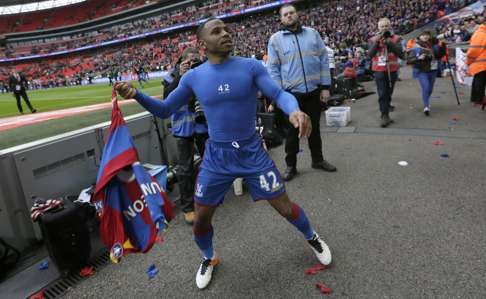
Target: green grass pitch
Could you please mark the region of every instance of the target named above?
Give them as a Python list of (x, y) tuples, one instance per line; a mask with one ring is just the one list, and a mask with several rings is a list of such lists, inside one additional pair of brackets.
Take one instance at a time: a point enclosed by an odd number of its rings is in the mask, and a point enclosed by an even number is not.
[[(80, 114), (59, 119), (46, 121), (39, 124), (30, 125), (5, 131), (0, 131), (0, 149), (3, 149), (39, 139), (52, 136), (110, 120), (111, 113), (111, 109), (104, 109), (98, 111)], [(29, 98), (34, 107), (40, 112), (42, 112), (109, 102), (111, 99), (111, 87), (105, 84), (83, 86), (63, 87), (42, 90), (28, 91)], [(0, 95), (0, 118), (19, 115), (14, 96), (10, 93)], [(152, 96), (161, 96), (163, 92), (160, 78), (148, 82), (141, 91)], [(135, 103), (131, 104), (122, 105), (121, 109), (125, 116), (145, 111), (140, 105)], [(22, 99), (24, 112), (28, 114), (28, 109)], [(133, 82), (134, 86), (139, 88), (138, 83)]]

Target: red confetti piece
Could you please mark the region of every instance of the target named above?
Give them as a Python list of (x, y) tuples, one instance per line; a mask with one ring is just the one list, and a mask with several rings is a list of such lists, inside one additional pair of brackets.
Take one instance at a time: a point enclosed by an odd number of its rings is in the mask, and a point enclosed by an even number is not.
[(316, 284), (316, 288), (318, 288), (321, 293), (324, 294), (330, 294), (334, 291), (332, 289), (326, 286), (323, 282), (320, 282)]
[(310, 267), (305, 270), (304, 273), (306, 275), (314, 275), (318, 273), (320, 271), (322, 271), (328, 268), (324, 265), (320, 264), (316, 264), (316, 265)]
[(441, 140), (437, 140), (433, 142), (433, 145), (439, 146), (440, 145), (444, 145), (444, 142)]
[(79, 273), (81, 277), (87, 277), (91, 276), (95, 274), (95, 272), (93, 268), (94, 267), (85, 267), (81, 269), (80, 273)]
[(161, 235), (157, 235), (155, 241), (155, 243), (160, 244), (162, 244), (164, 241), (164, 237)]
[(30, 296), (29, 299), (43, 299), (45, 298), (44, 294), (44, 290), (41, 290), (36, 293)]

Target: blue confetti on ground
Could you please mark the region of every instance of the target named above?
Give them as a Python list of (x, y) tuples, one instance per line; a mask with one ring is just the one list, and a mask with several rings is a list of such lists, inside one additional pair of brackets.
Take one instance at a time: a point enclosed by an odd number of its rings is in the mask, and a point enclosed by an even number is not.
[(39, 266), (39, 270), (45, 270), (49, 268), (49, 264), (48, 261), (44, 261), (40, 263)]
[(159, 271), (153, 263), (147, 270), (147, 274), (149, 278), (149, 279), (153, 279), (158, 273)]

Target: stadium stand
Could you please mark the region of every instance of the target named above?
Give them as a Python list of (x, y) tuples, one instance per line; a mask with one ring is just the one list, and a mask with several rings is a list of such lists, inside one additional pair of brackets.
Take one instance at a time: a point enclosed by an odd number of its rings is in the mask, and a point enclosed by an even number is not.
[[(399, 0), (364, 2), (357, 6), (355, 0), (343, 1), (305, 1), (302, 5), (302, 22), (316, 28), (338, 55), (352, 51), (357, 47), (366, 47), (367, 40), (376, 30), (376, 19), (385, 16), (390, 17), (395, 28), (399, 28), (399, 34), (407, 33), (436, 19), (448, 12), (462, 7), (474, 1), (458, 0)], [(141, 64), (152, 70), (171, 69), (171, 64), (184, 48), (195, 43), (195, 36), (191, 31), (155, 36), (142, 40), (60, 57), (20, 63), (12, 63), (0, 65), (0, 81), (12, 67), (23, 72), (34, 82), (33, 86), (45, 87), (71, 84), (88, 73), (106, 77), (113, 73), (131, 72), (134, 64)], [(17, 54), (44, 53), (129, 36), (165, 26), (196, 20), (207, 16), (258, 5), (273, 1), (223, 1), (209, 0), (147, 19), (134, 21), (108, 28), (86, 37), (78, 35), (67, 41), (53, 41), (45, 44), (23, 45), (16, 48)], [(250, 56), (266, 50), (268, 38), (279, 29), (280, 25), (275, 12), (271, 11), (245, 16), (231, 20), (231, 28), (236, 34), (235, 53), (242, 56)]]
[[(7, 57), (19, 57), (81, 47), (98, 43), (104, 41), (129, 37), (134, 35), (148, 32), (175, 24), (193, 21), (208, 15), (216, 15), (235, 10), (260, 5), (271, 1), (258, 0), (245, 3), (231, 0), (220, 3), (214, 0), (209, 0), (185, 8), (168, 11), (156, 16), (119, 24), (94, 31), (54, 37), (47, 40), (41, 39), (15, 43), (8, 43), (5, 55)], [(346, 38), (356, 43), (363, 37), (359, 28), (369, 28), (370, 17), (378, 11), (383, 15), (392, 16), (396, 27), (402, 32), (406, 32), (423, 24), (433, 20), (454, 8), (459, 8), (466, 4), (466, 1), (413, 1), (409, 2), (405, 1), (386, 2), (382, 5), (378, 5), (379, 2), (373, 3), (366, 3), (361, 7), (345, 1), (336, 3), (335, 10), (324, 13), (320, 8), (319, 13), (327, 16), (326, 24), (322, 25), (316, 11), (311, 11), (312, 16), (305, 16), (305, 19), (316, 20), (320, 28), (329, 31), (333, 28), (342, 28), (338, 35), (338, 43), (342, 38), (343, 32), (347, 32)], [(410, 12), (406, 12), (409, 5), (413, 8)], [(397, 4), (400, 11), (394, 10)], [(326, 4), (332, 7), (332, 1)], [(349, 20), (358, 22), (350, 24)], [(343, 18), (343, 13), (348, 16)], [(358, 13), (360, 18), (355, 18)], [(350, 11), (354, 13), (347, 14)]]
[(103, 1), (89, 0), (84, 2), (52, 9), (11, 15), (4, 15), (0, 16), (0, 34), (5, 33), (32, 31), (59, 27), (76, 24), (88, 20), (93, 20), (101, 17), (118, 13), (124, 10), (140, 6), (152, 2), (144, 0), (109, 0)]
[[(119, 24), (112, 25), (92, 31), (77, 33), (66, 35), (60, 35), (46, 39), (42, 38), (19, 42), (13, 42), (7, 43), (7, 50), (4, 55), (7, 57), (20, 57), (32, 54), (46, 53), (51, 51), (71, 49), (97, 43), (103, 41), (111, 40), (129, 37), (134, 35), (148, 32), (180, 23), (192, 22), (200, 19), (208, 15), (218, 15), (241, 9), (253, 7), (274, 1), (270, 0), (255, 0), (243, 2), (243, 1), (230, 0), (222, 2), (214, 0), (207, 0), (185, 7), (168, 10), (155, 16), (141, 18)], [(46, 50), (37, 52), (40, 47)]]

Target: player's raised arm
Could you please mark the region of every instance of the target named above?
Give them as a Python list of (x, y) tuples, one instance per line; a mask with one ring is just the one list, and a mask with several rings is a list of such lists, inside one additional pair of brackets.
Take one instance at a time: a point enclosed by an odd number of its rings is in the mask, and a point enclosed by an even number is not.
[(167, 98), (163, 101), (146, 95), (125, 82), (116, 83), (114, 87), (120, 96), (126, 99), (133, 98), (147, 110), (156, 116), (162, 118), (168, 118), (181, 107), (189, 102), (190, 99), (193, 95), (191, 88), (185, 83), (184, 76), (181, 80), (181, 82), (177, 88), (171, 92)]

